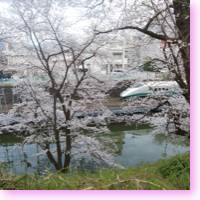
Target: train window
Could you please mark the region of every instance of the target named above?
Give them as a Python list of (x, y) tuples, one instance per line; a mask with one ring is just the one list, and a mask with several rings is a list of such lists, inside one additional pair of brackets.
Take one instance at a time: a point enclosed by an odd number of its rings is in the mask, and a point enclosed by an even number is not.
[(136, 83), (134, 86), (135, 88), (140, 87), (144, 85), (143, 83)]

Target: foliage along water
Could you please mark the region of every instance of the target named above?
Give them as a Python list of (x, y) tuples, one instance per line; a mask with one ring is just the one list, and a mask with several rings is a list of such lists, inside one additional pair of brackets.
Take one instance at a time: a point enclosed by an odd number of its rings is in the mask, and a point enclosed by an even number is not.
[[(108, 150), (113, 148), (112, 145), (115, 145), (115, 149), (112, 152), (114, 161), (120, 165), (126, 167), (137, 166), (143, 163), (150, 163), (163, 158), (182, 153), (189, 151), (189, 147), (185, 141), (185, 137), (172, 135), (174, 136), (160, 134), (153, 134), (152, 129), (144, 124), (140, 127), (119, 125), (115, 125), (109, 126), (110, 132), (109, 134), (100, 134), (98, 138), (101, 141), (102, 138), (111, 142), (106, 145), (105, 146)], [(45, 155), (40, 155), (40, 147), (36, 144), (30, 144), (20, 145), (22, 141), (21, 139), (15, 136), (7, 135), (0, 135), (0, 163), (5, 165), (8, 170), (14, 173), (19, 174), (38, 172), (39, 173), (44, 172), (44, 170), (53, 170)], [(81, 159), (77, 160), (74, 158), (72, 158), (71, 168), (77, 168), (80, 170), (95, 170), (96, 168), (107, 167), (104, 162), (96, 162), (87, 155), (83, 155)]]

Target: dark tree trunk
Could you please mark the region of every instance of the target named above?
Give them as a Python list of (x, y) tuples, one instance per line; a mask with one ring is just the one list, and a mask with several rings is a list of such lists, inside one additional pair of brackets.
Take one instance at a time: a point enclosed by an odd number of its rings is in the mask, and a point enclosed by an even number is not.
[(179, 39), (185, 44), (180, 47), (180, 52), (183, 63), (184, 73), (185, 71), (185, 76), (187, 84), (187, 90), (185, 94), (185, 96), (188, 102), (190, 102), (190, 45), (189, 47), (190, 39), (190, 1), (188, 0), (173, 0), (173, 5), (176, 22), (176, 25)]
[(67, 171), (68, 171), (71, 159), (71, 143), (72, 143), (71, 139), (70, 130), (68, 129), (66, 129), (65, 133), (67, 134), (65, 135), (66, 139), (65, 144), (66, 146), (64, 160), (64, 170)]

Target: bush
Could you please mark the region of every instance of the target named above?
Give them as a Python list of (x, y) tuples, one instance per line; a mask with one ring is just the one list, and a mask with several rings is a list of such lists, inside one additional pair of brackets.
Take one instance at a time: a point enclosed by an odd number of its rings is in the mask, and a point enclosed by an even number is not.
[(158, 72), (159, 71), (156, 66), (155, 64), (150, 61), (148, 61), (144, 63), (142, 67), (143, 70), (145, 71), (154, 72)]
[(166, 162), (167, 161), (163, 161), (163, 163), (158, 169), (159, 173), (165, 178), (169, 179), (172, 183), (174, 185), (178, 185), (182, 188), (189, 189), (189, 182), (190, 166), (189, 153), (186, 154), (177, 156), (172, 158)]

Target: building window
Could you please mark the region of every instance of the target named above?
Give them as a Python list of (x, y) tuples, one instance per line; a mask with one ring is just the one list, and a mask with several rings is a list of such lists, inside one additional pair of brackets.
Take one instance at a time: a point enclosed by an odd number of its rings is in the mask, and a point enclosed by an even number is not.
[(115, 67), (118, 68), (122, 68), (122, 64), (116, 64)]
[(115, 52), (114, 51), (113, 56), (122, 56), (122, 53), (120, 52)]
[(122, 57), (122, 52), (113, 52), (113, 54), (112, 54), (114, 58), (119, 59), (123, 58)]

